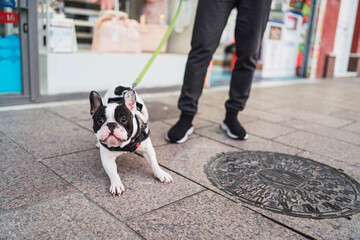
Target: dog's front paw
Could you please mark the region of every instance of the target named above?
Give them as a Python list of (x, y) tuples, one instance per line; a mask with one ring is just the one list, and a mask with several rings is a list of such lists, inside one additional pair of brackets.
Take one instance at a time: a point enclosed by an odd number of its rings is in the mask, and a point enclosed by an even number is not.
[(122, 181), (118, 181), (116, 182), (112, 182), (109, 190), (110, 192), (113, 196), (119, 195), (119, 196), (125, 192), (125, 190), (124, 185), (120, 182)]
[(159, 170), (156, 174), (155, 172), (155, 177), (158, 178), (161, 182), (166, 183), (168, 184), (173, 183), (173, 179), (170, 174), (169, 174), (162, 170)]

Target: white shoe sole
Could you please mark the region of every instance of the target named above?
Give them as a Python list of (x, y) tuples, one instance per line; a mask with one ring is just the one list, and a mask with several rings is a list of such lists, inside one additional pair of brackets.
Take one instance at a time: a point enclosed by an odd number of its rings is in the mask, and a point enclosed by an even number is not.
[(240, 138), (240, 137), (236, 135), (231, 133), (229, 128), (228, 127), (225, 123), (221, 123), (220, 127), (230, 138), (240, 140), (238, 139), (245, 140), (248, 138), (248, 134), (247, 134), (242, 138)]
[[(192, 134), (194, 130), (194, 129), (193, 125), (192, 127), (188, 129), (183, 138), (175, 142), (176, 143), (180, 144), (185, 142), (186, 140), (187, 142), (188, 136)], [(171, 141), (168, 136), (167, 134), (166, 136), (166, 140), (169, 142), (171, 142)]]

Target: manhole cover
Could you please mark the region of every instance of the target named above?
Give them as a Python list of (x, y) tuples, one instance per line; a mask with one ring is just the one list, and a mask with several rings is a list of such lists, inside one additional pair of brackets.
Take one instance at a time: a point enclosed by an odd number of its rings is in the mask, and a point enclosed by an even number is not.
[(279, 213), (297, 217), (314, 218), (319, 219), (344, 217), (352, 215), (360, 211), (360, 184), (347, 175), (329, 166), (307, 159), (295, 156), (270, 152), (235, 152), (220, 155), (216, 158), (212, 159), (205, 167), (205, 171), (208, 177), (213, 184), (222, 190), (236, 197), (246, 203)]

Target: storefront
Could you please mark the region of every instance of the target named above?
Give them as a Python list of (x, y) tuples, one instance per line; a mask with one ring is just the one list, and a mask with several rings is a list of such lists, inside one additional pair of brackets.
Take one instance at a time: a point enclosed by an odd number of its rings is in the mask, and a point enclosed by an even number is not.
[(259, 68), (262, 78), (286, 78), (307, 77), (307, 72), (306, 67), (310, 44), (310, 39), (312, 36), (312, 30), (311, 26), (313, 17), (314, 1), (308, 0), (293, 0), (289, 1), (273, 0), (272, 4), (272, 8), (268, 25), (264, 35), (262, 50), (260, 61), (262, 64)]
[[(87, 93), (92, 90), (102, 91), (115, 84), (131, 85), (147, 62), (168, 28), (168, 23), (176, 6), (176, 1), (114, 1), (108, 1), (104, 5), (99, 4), (106, 1), (87, 0), (67, 1), (52, 1), (38, 0), (39, 48), (40, 70), (40, 94), (45, 97), (64, 95), (74, 93)], [(160, 54), (145, 76), (139, 88), (153, 88), (181, 85), (186, 59), (186, 53), (179, 54), (169, 49), (169, 41), (162, 52), (167, 54)], [(121, 11), (114, 11), (110, 9), (118, 9)], [(186, 10), (186, 3), (182, 10)]]
[[(167, 28), (179, 1), (117, 0), (39, 0), (35, 1), (19, 0), (0, 0), (0, 105), (18, 104), (28, 102), (38, 102), (85, 97), (92, 90), (103, 91), (113, 84), (130, 85), (145, 65)], [(309, 77), (315, 78), (319, 68), (317, 63), (323, 61), (321, 41), (328, 38), (322, 32), (328, 0), (273, 0), (268, 24), (260, 51), (254, 81), (293, 80)], [(187, 56), (189, 51), (197, 0), (183, 1), (182, 9), (174, 30), (164, 49), (145, 76), (139, 88), (161, 88), (181, 85)], [(236, 59), (233, 46), (233, 35), (235, 26), (236, 10), (232, 11), (222, 37), (209, 68), (205, 83), (206, 87), (229, 84), (233, 64)], [(341, 53), (341, 42), (351, 39), (350, 35), (345, 38), (338, 30), (335, 50)], [(338, 58), (336, 68), (339, 73), (347, 66)], [(347, 16), (346, 12), (355, 10), (344, 5), (342, 16)], [(108, 11), (116, 8), (120, 11)]]

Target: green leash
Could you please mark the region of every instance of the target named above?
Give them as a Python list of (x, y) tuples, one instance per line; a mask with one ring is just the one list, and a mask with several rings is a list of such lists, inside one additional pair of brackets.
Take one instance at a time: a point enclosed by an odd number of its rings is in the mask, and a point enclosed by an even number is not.
[(152, 56), (143, 69), (136, 79), (132, 85), (132, 88), (135, 88), (137, 85), (142, 79), (153, 62), (161, 50), (163, 46), (169, 37), (174, 27), (175, 23), (180, 11), (182, 3), (182, 0), (180, 0), (179, 3), (176, 13), (170, 24), (168, 29), (159, 45), (155, 51)]

